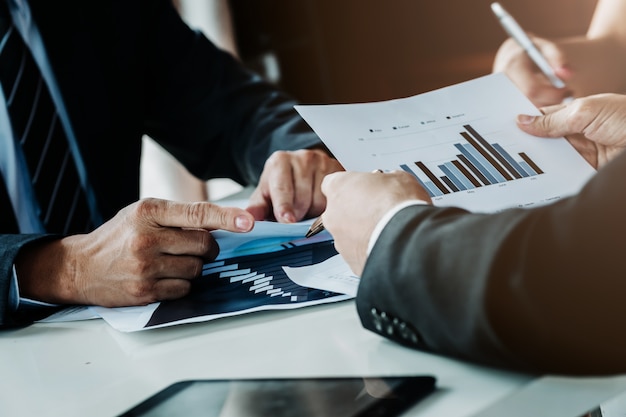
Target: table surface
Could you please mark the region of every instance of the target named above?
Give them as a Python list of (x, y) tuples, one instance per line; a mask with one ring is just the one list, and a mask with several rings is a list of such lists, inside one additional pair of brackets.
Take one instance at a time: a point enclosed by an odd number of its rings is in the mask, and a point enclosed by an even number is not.
[[(530, 415), (576, 417), (626, 390), (626, 375), (603, 378), (570, 378), (521, 374), (480, 366), (414, 350), (398, 345), (361, 327), (353, 300), (333, 304), (313, 306), (296, 310), (259, 312), (207, 322), (129, 333), (118, 332), (101, 319), (60, 323), (39, 323), (20, 329), (0, 331), (0, 416), (112, 417), (119, 414), (174, 382), (192, 379), (299, 377), (432, 375), (437, 378), (437, 391), (409, 410), (407, 416), (432, 417), (526, 417)], [(244, 206), (251, 190), (245, 190), (222, 200), (222, 204)]]
[(353, 300), (333, 304), (308, 307), (297, 310), (261, 312), (207, 322), (129, 333), (117, 332), (101, 319), (63, 323), (40, 323), (24, 328), (0, 332), (0, 416), (108, 416), (115, 416), (174, 382), (190, 379), (205, 379), (273, 377), (396, 375), (431, 374), (438, 378), (438, 390), (406, 413), (410, 416), (458, 416), (514, 414), (513, 409), (532, 411), (537, 399), (549, 397), (557, 402), (560, 394), (568, 397), (577, 392), (592, 393), (569, 409), (582, 410), (626, 388), (626, 380), (620, 377), (589, 380), (524, 375), (479, 366), (412, 350), (398, 345), (361, 328)]

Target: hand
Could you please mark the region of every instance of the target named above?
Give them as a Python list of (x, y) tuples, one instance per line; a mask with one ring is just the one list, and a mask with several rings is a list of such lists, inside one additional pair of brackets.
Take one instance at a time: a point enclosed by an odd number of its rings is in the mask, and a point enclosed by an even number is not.
[[(567, 88), (556, 89), (528, 56), (521, 46), (511, 38), (502, 44), (497, 53), (494, 61), (493, 72), (504, 72), (531, 101), (537, 106), (544, 106), (560, 103), (573, 93)], [(563, 52), (556, 43), (537, 37), (531, 36), (532, 40), (554, 70), (557, 76), (567, 82), (572, 76), (572, 71), (569, 69)]]
[(547, 137), (558, 137), (565, 136), (585, 159), (595, 168), (600, 168), (620, 153), (626, 146), (626, 95), (612, 94), (601, 94), (577, 99), (566, 105), (557, 105), (541, 109), (545, 116), (518, 115), (518, 126), (526, 132), (536, 136)]
[(411, 175), (403, 171), (395, 171), (391, 173), (362, 173), (358, 172), (336, 173), (327, 176), (322, 183), (322, 191), (327, 197), (327, 207), (322, 217), (325, 228), (332, 234), (337, 251), (341, 254), (356, 275), (360, 276), (363, 270), (367, 256), (367, 249), (371, 235), (376, 225), (387, 212), (398, 204), (404, 201), (417, 199), (431, 202), (428, 194)]
[(326, 200), (320, 189), (320, 184), (326, 175), (343, 169), (337, 160), (329, 156), (324, 150), (300, 150), (291, 152), (285, 151), (279, 151), (272, 154), (266, 163), (258, 186), (251, 196), (247, 210), (258, 220), (274, 219), (283, 223), (293, 223), (307, 217), (312, 217), (320, 215), (326, 206)]
[(155, 301), (179, 298), (188, 293), (191, 279), (200, 275), (204, 262), (215, 258), (220, 250), (208, 230), (219, 228), (233, 231), (246, 232), (252, 229), (254, 220), (250, 213), (238, 208), (224, 208), (207, 203), (180, 203), (146, 198), (123, 209), (112, 219), (89, 234), (71, 236), (58, 240), (38, 243), (24, 248), (17, 257), (16, 264), (21, 295), (50, 303), (113, 306), (144, 305)]

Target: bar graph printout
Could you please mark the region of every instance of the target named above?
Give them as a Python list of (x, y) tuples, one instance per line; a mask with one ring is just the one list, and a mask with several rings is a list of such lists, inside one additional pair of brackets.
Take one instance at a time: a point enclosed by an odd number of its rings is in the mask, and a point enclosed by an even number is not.
[(296, 106), (297, 110), (324, 142), (346, 169), (358, 171), (386, 170), (403, 170), (413, 175), (429, 193), (435, 205), (461, 207), (472, 211), (491, 212), (510, 207), (529, 207), (548, 203), (577, 192), (595, 171), (564, 138), (555, 139), (537, 138), (526, 134), (517, 127), (515, 120), (517, 113), (540, 115), (538, 109), (502, 74), (493, 74), (449, 87), (407, 98), (381, 102), (329, 105)]
[(90, 306), (90, 310), (117, 330), (128, 332), (165, 327), (180, 324), (206, 321), (258, 311), (294, 309), (315, 305), (347, 300), (354, 297), (353, 291), (333, 292), (319, 279), (310, 286), (304, 286), (293, 281), (285, 270), (319, 266), (331, 259), (335, 258), (335, 273), (345, 278), (351, 274), (349, 267), (337, 254), (332, 238), (328, 232), (323, 232), (309, 239), (303, 238), (311, 223), (302, 222), (295, 224), (280, 224), (272, 222), (257, 222), (252, 232), (244, 234), (221, 231), (212, 232), (221, 249), (219, 256), (215, 260), (204, 264), (201, 276), (192, 280), (190, 294), (180, 299), (153, 303), (146, 306), (113, 308)]

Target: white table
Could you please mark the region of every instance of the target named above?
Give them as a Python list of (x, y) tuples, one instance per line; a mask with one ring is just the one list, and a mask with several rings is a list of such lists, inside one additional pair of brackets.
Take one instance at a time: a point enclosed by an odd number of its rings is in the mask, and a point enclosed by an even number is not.
[[(430, 374), (437, 377), (438, 390), (410, 410), (408, 416), (431, 417), (526, 417), (530, 415), (576, 417), (600, 403), (626, 390), (626, 377), (578, 379), (526, 375), (483, 367), (405, 348), (362, 328), (352, 300), (339, 303), (286, 311), (261, 312), (209, 322), (131, 333), (118, 332), (101, 320), (61, 323), (37, 324), (18, 330), (0, 331), (0, 417), (19, 417), (23, 416), (108, 417), (117, 415), (174, 382), (191, 379), (206, 379), (335, 376), (360, 376)], [(222, 200), (223, 204), (244, 207), (251, 190), (245, 189), (239, 193)]]
[[(106, 417), (115, 416), (173, 382), (188, 379), (255, 377), (394, 375), (431, 374), (438, 378), (438, 391), (411, 409), (407, 416), (427, 416), (516, 415), (515, 410), (545, 411), (545, 401), (565, 396), (581, 398), (576, 392), (592, 392), (591, 397), (571, 406), (579, 410), (626, 388), (626, 380), (620, 378), (589, 380), (542, 378), (490, 369), (411, 350), (390, 342), (361, 328), (352, 300), (335, 304), (318, 306), (298, 310), (254, 313), (215, 321), (133, 333), (120, 333), (101, 320), (33, 325), (25, 328), (0, 332), (0, 416), (15, 417), (23, 416)], [(534, 415), (558, 415), (541, 412)]]

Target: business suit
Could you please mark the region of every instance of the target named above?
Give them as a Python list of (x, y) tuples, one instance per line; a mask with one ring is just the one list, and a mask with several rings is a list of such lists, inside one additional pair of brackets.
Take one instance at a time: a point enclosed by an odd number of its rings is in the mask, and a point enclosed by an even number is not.
[(411, 206), (400, 211), (384, 228), (366, 263), (357, 297), (358, 312), (365, 327), (408, 346), (483, 363), (535, 372), (592, 373), (620, 373), (626, 371), (626, 334), (622, 329), (622, 322), (626, 315), (626, 275), (624, 265), (626, 230), (626, 195), (623, 184), (626, 173), (626, 154), (622, 154), (599, 171), (578, 195), (535, 209), (513, 209), (494, 214), (473, 214), (459, 209), (428, 206)]
[[(105, 222), (118, 211), (138, 198), (139, 168), (142, 134), (148, 134), (178, 159), (193, 174), (200, 178), (228, 177), (244, 184), (255, 183), (266, 159), (274, 150), (307, 148), (319, 143), (317, 138), (293, 110), (294, 102), (257, 77), (246, 71), (230, 56), (214, 47), (206, 38), (185, 26), (168, 0), (128, 1), (30, 0), (30, 9), (43, 39), (50, 62), (66, 106), (87, 172), (88, 179), (95, 193), (98, 208)], [(7, 298), (12, 265), (20, 246), (45, 236), (16, 235), (14, 222), (7, 221), (0, 234), (0, 325), (15, 325), (15, 318), (7, 315)], [(0, 209), (3, 218), (13, 219), (9, 198), (1, 198)]]

